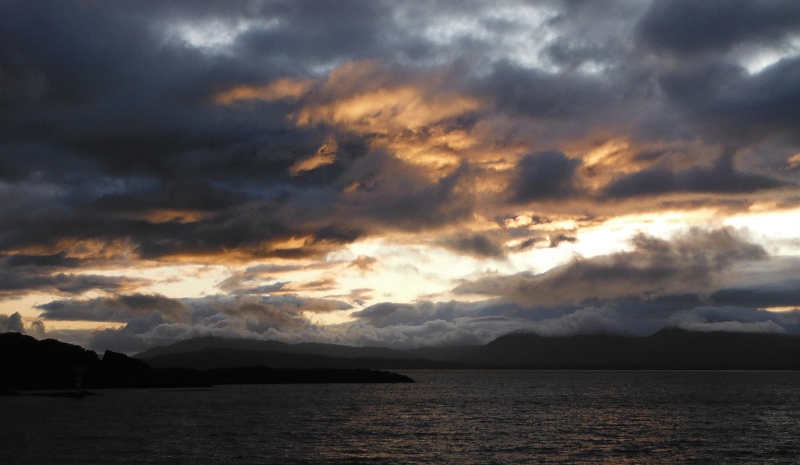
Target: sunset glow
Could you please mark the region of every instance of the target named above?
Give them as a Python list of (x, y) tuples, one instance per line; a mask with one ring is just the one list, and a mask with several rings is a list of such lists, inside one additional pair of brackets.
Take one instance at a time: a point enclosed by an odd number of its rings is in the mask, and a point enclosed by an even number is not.
[[(76, 342), (91, 348), (132, 352), (201, 335), (401, 347), (482, 342), (515, 330), (577, 333), (605, 332), (644, 335), (665, 327), (732, 328), (800, 333), (800, 30), (789, 23), (740, 31), (713, 37), (678, 20), (688, 14), (715, 14), (664, 7), (670, 1), (467, 3), (451, 9), (413, 2), (348, 3), (341, 9), (324, 2), (256, 2), (213, 8), (84, 2), (32, 3), (19, 28), (6, 30), (0, 66), (0, 328)], [(26, 28), (35, 40), (11, 37)], [(13, 17), (13, 7), (3, 4), (0, 16)]]

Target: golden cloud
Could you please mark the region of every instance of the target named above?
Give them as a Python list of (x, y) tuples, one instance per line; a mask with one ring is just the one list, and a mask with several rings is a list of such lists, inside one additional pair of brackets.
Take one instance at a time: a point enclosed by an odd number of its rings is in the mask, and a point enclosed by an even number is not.
[[(448, 126), (445, 121), (479, 109), (482, 104), (478, 99), (453, 92), (441, 92), (439, 79), (428, 76), (423, 80), (399, 83), (393, 82), (390, 74), (380, 70), (376, 63), (368, 61), (348, 64), (332, 72), (326, 82), (315, 95), (317, 101), (310, 102), (291, 116), (298, 126), (325, 124), (335, 126), (343, 130), (370, 137), (371, 147), (384, 149), (407, 162), (423, 166), (432, 170), (431, 175), (436, 178), (445, 175), (460, 164), (465, 151), (475, 146), (479, 141), (464, 128)], [(295, 170), (308, 166), (314, 168), (331, 158), (319, 154), (299, 163)], [(445, 173), (436, 173), (444, 169)]]
[(215, 96), (214, 101), (219, 104), (224, 105), (229, 105), (239, 101), (248, 101), (259, 100), (266, 101), (289, 100), (298, 99), (307, 93), (314, 84), (314, 80), (297, 80), (289, 78), (283, 78), (264, 86), (239, 86), (220, 93)]
[(797, 169), (800, 165), (800, 153), (798, 153), (793, 156), (787, 159), (788, 169), (792, 170)]
[(475, 99), (454, 95), (427, 96), (422, 90), (414, 86), (407, 85), (394, 88), (384, 88), (345, 97), (329, 103), (306, 107), (297, 113), (296, 120), (299, 125), (308, 125), (320, 122), (331, 123), (362, 134), (375, 133), (387, 134), (407, 130), (415, 131), (439, 121), (478, 109), (481, 104)]
[(139, 217), (151, 223), (161, 223), (174, 222), (182, 224), (193, 223), (214, 216), (211, 212), (187, 210), (165, 209), (154, 209), (144, 213)]
[(330, 139), (318, 149), (316, 153), (310, 157), (299, 161), (295, 163), (289, 168), (289, 172), (295, 176), (303, 172), (310, 171), (322, 166), (333, 164), (336, 158), (336, 153), (338, 149), (338, 145), (335, 140)]

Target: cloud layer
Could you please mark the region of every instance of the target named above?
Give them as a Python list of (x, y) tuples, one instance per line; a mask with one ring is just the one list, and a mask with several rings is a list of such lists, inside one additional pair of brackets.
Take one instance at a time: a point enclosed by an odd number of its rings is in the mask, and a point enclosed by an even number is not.
[[(33, 295), (50, 299), (27, 312), (24, 318), (126, 324), (125, 329), (97, 333), (109, 344), (124, 333), (129, 348), (220, 329), (254, 337), (307, 338), (403, 346), (477, 340), (519, 328), (600, 328), (611, 331), (641, 331), (624, 308), (693, 295), (692, 326), (770, 330), (759, 307), (794, 307), (795, 282), (766, 272), (757, 287), (734, 281), (747, 263), (772, 264), (781, 259), (765, 238), (753, 241), (732, 230), (707, 225), (670, 240), (640, 234), (626, 251), (573, 260), (545, 272), (492, 273), (549, 248), (580, 246), (583, 227), (598, 226), (622, 214), (720, 209), (720, 215), (768, 210), (779, 213), (798, 204), (800, 134), (800, 8), (792, 1), (728, 1), (723, 5), (680, 0), (574, 2), (564, 0), (481, 2), (356, 1), (346, 3), (284, 0), (267, 2), (1, 2), (0, 14), (0, 304)], [(383, 241), (445, 252), (480, 264), (459, 284), (439, 278), (429, 262), (391, 266), (365, 245)], [(230, 266), (225, 283), (167, 298), (154, 268), (185, 266)], [(438, 297), (418, 295), (398, 305), (381, 302), (395, 283), (344, 284), (349, 272), (365, 278), (389, 271), (405, 277), (413, 269), (422, 284), (442, 279)], [(351, 323), (331, 328), (308, 315), (328, 305), (353, 316)], [(729, 322), (708, 320), (703, 304), (737, 315), (739, 306), (756, 312)], [(468, 293), (488, 300), (482, 303), (442, 302)], [(791, 333), (790, 313), (768, 320)], [(304, 304), (275, 303), (291, 296)], [(547, 318), (531, 317), (540, 306)]]

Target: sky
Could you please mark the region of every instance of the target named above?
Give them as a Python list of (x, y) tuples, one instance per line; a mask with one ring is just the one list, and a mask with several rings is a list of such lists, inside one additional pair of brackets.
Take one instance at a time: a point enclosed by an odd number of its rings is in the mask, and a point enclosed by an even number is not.
[(419, 1), (26, 1), (0, 1), (0, 329), (129, 353), (201, 335), (410, 348), (422, 346), (480, 344), (516, 330), (546, 335), (606, 334), (649, 335), (663, 328), (800, 334), (800, 3), (790, 0)]

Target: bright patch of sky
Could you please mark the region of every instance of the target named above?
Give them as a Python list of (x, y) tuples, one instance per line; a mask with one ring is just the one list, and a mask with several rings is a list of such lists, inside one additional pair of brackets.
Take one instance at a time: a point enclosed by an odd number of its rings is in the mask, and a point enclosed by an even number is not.
[(751, 74), (757, 74), (766, 68), (777, 63), (783, 59), (800, 57), (800, 36), (794, 36), (777, 46), (766, 48), (761, 48), (743, 53), (739, 63)]
[(235, 21), (212, 20), (193, 22), (184, 22), (167, 26), (168, 36), (175, 37), (189, 46), (203, 50), (209, 53), (224, 53), (227, 47), (231, 46), (240, 34), (253, 29), (260, 29), (264, 30), (277, 27), (280, 23), (280, 19), (274, 18), (266, 20), (260, 19), (256, 20), (242, 19)]
[(787, 256), (800, 254), (800, 208), (795, 209), (773, 211), (767, 210), (744, 213), (728, 217), (724, 220), (724, 224), (730, 226), (738, 228), (744, 228), (749, 231), (753, 240), (765, 247), (767, 251), (773, 254)]

